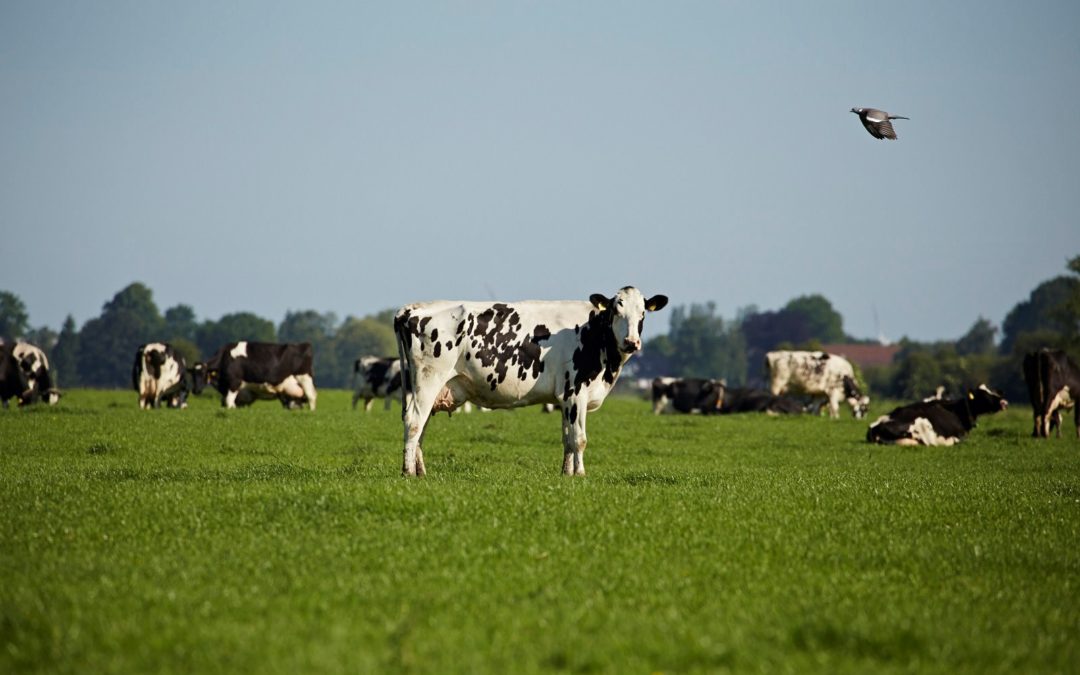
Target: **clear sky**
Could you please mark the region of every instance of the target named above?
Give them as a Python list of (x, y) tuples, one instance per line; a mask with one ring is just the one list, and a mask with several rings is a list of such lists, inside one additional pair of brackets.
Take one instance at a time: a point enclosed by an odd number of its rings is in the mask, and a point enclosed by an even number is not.
[[(873, 338), (875, 308), (886, 336), (922, 339), (959, 338), (981, 314), (996, 324), (1041, 281), (1065, 272), (1066, 260), (1080, 251), (1080, 2), (461, 2), (0, 2), (0, 287), (24, 299), (33, 325), (59, 326), (69, 312), (81, 324), (132, 280), (149, 285), (160, 308), (189, 303), (201, 319), (247, 310), (278, 322), (290, 308), (358, 315), (425, 299), (582, 299), (629, 284), (679, 303), (714, 301), (724, 317), (749, 304), (775, 310), (799, 294), (822, 293), (843, 314), (848, 333)], [(879, 107), (912, 119), (894, 122), (899, 141), (873, 140), (849, 108)]]

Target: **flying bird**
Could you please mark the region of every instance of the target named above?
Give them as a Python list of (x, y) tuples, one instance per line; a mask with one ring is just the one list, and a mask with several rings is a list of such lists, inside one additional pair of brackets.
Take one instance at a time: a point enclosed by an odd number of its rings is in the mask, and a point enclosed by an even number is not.
[(864, 127), (874, 137), (878, 139), (885, 139), (896, 140), (897, 137), (890, 120), (899, 119), (910, 119), (907, 117), (893, 115), (881, 110), (870, 108), (852, 108), (850, 112), (857, 114)]

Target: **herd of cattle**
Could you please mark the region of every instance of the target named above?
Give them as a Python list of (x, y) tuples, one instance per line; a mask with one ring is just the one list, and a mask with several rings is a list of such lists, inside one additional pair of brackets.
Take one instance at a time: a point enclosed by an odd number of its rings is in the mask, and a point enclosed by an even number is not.
[[(362, 399), (368, 411), (376, 398), (401, 400), (404, 432), (403, 474), (424, 475), (422, 443), (429, 418), (438, 411), (450, 412), (471, 403), (488, 408), (512, 408), (538, 404), (561, 411), (565, 474), (583, 474), (587, 413), (598, 408), (614, 386), (628, 358), (640, 349), (645, 315), (668, 304), (663, 294), (646, 298), (634, 287), (624, 287), (611, 297), (596, 293), (587, 301), (541, 302), (440, 302), (406, 305), (395, 314), (394, 327), (399, 357), (363, 356), (354, 362), (352, 407)], [(245, 406), (261, 399), (277, 399), (285, 408), (316, 407), (312, 346), (308, 343), (282, 344), (241, 341), (226, 344), (207, 360), (188, 367), (182, 355), (162, 341), (139, 346), (131, 373), (140, 408), (186, 407), (188, 394), (216, 388), (226, 408)], [(651, 381), (653, 412), (720, 414), (763, 412), (771, 414), (819, 413), (823, 406), (834, 419), (845, 401), (856, 418), (864, 417), (871, 401), (859, 388), (852, 365), (843, 357), (818, 351), (773, 351), (765, 356), (769, 388), (728, 387), (723, 380), (661, 377)], [(954, 445), (973, 428), (978, 416), (1004, 410), (1008, 404), (1001, 394), (982, 384), (954, 400), (938, 396), (896, 408), (869, 425), (867, 441), (908, 445)], [(1073, 408), (1080, 437), (1080, 406), (1075, 406), (1075, 392), (1080, 391), (1080, 369), (1063, 351), (1046, 349), (1026, 355), (1023, 370), (1033, 408), (1033, 436), (1061, 435), (1061, 410)], [(40, 348), (24, 342), (0, 343), (0, 400), (5, 408), (13, 397), (22, 406), (39, 400), (55, 405), (61, 393), (52, 384), (47, 357)]]

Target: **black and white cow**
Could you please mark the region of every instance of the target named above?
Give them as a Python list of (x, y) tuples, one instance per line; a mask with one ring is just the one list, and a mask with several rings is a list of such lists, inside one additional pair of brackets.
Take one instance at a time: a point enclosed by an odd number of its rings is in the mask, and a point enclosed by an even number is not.
[(732, 414), (752, 412), (763, 412), (771, 415), (792, 414), (801, 414), (806, 412), (806, 405), (801, 401), (789, 395), (774, 395), (768, 390), (759, 388), (743, 387), (725, 388), (723, 399), (717, 411), (722, 414)]
[(673, 410), (682, 413), (697, 413), (708, 414), (718, 412), (723, 402), (726, 383), (722, 380), (710, 379), (657, 377), (652, 382), (652, 398), (654, 414), (660, 414), (670, 405)]
[(922, 401), (899, 407), (871, 424), (867, 433), (867, 441), (903, 445), (950, 446), (959, 442), (974, 426), (979, 415), (995, 413), (1007, 409), (1008, 403), (1001, 394), (992, 390), (984, 384), (967, 392), (966, 396), (957, 400), (945, 399)]
[(51, 377), (49, 364), (45, 353), (38, 347), (30, 343), (19, 341), (12, 346), (12, 353), (23, 372), (27, 381), (28, 389), (25, 395), (20, 398), (20, 404), (27, 404), (41, 399), (50, 405), (54, 405), (59, 401), (60, 393), (53, 385)]
[(257, 399), (279, 399), (288, 408), (305, 401), (312, 411), (316, 406), (316, 393), (313, 377), (313, 351), (310, 343), (269, 343), (241, 341), (225, 344), (210, 359), (193, 369), (195, 393), (200, 393), (204, 386), (214, 386), (222, 396), (222, 406), (234, 408)]
[(1064, 351), (1045, 348), (1025, 355), (1023, 363), (1023, 373), (1028, 389), (1034, 417), (1033, 436), (1046, 438), (1056, 428), (1057, 438), (1061, 435), (1061, 410), (1073, 408), (1076, 433), (1080, 438), (1080, 406), (1076, 406), (1076, 400), (1080, 395), (1080, 368)]
[(827, 399), (830, 417), (839, 418), (839, 402), (846, 400), (856, 418), (862, 418), (866, 413), (870, 401), (869, 397), (862, 394), (856, 382), (852, 365), (842, 357), (819, 351), (774, 351), (766, 354), (765, 366), (770, 378), (770, 391), (775, 396), (789, 392), (806, 394), (813, 397), (822, 396)]
[(4, 409), (9, 406), (9, 399), (16, 398), (21, 406), (31, 395), (29, 384), (25, 373), (13, 353), (14, 344), (6, 344), (0, 341), (0, 403)]
[(404, 475), (423, 475), (425, 470), (421, 445), (427, 423), (433, 412), (453, 410), (468, 401), (490, 408), (509, 408), (548, 403), (561, 407), (564, 474), (583, 475), (587, 412), (598, 409), (613, 387), (627, 359), (641, 348), (641, 333), (646, 312), (662, 309), (668, 301), (662, 294), (647, 299), (634, 287), (623, 287), (612, 298), (596, 293), (587, 301), (467, 302), (444, 301), (407, 305), (396, 313), (394, 325), (402, 360), (404, 445), (402, 470)]
[(183, 356), (167, 343), (155, 342), (145, 344), (139, 347), (135, 356), (132, 374), (133, 385), (139, 396), (139, 405), (140, 409), (159, 408), (163, 399), (170, 408), (186, 408), (189, 388), (187, 368)]
[(401, 358), (391, 357), (364, 356), (354, 361), (352, 409), (356, 409), (359, 400), (364, 399), (365, 411), (370, 411), (374, 398), (383, 398), (385, 402), (384, 409), (389, 410), (393, 397), (398, 396), (401, 386)]

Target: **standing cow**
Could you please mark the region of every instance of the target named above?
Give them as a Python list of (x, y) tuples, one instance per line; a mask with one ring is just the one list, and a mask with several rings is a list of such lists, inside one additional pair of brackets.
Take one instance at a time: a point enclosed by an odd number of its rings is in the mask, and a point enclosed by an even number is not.
[(668, 301), (662, 294), (647, 299), (634, 287), (623, 287), (612, 298), (596, 293), (587, 301), (459, 302), (444, 301), (407, 305), (396, 313), (394, 326), (403, 365), (403, 475), (424, 475), (422, 439), (431, 414), (440, 411), (451, 411), (468, 401), (490, 408), (508, 408), (547, 403), (558, 405), (562, 411), (563, 474), (583, 475), (587, 412), (598, 409), (615, 383), (627, 359), (641, 348), (641, 333), (646, 312), (662, 309)]
[(1056, 427), (1057, 437), (1061, 436), (1061, 409), (1074, 408), (1076, 432), (1080, 438), (1080, 406), (1076, 406), (1076, 400), (1080, 395), (1080, 367), (1061, 350), (1044, 349), (1024, 355), (1023, 372), (1028, 389), (1034, 417), (1033, 436), (1047, 438)]
[(133, 385), (139, 396), (139, 405), (140, 409), (159, 408), (163, 399), (171, 408), (186, 408), (189, 387), (187, 368), (183, 356), (167, 343), (156, 342), (145, 344), (139, 347), (135, 356), (132, 375)]
[(13, 353), (14, 345), (5, 343), (0, 339), (0, 403), (4, 409), (9, 406), (9, 399), (17, 398), (17, 404), (21, 406), (31, 394), (27, 377)]
[(60, 393), (53, 385), (48, 360), (43, 350), (33, 344), (19, 341), (12, 346), (12, 353), (24, 375), (27, 383), (27, 390), (20, 398), (20, 405), (42, 400), (50, 405), (54, 405), (59, 401)]
[(811, 396), (822, 396), (827, 399), (830, 418), (839, 418), (839, 402), (846, 400), (852, 409), (854, 417), (861, 418), (866, 414), (870, 401), (869, 397), (862, 394), (855, 380), (853, 366), (842, 357), (819, 351), (775, 351), (765, 354), (765, 370), (769, 373), (771, 393), (775, 396), (791, 391), (804, 393)]
[(359, 400), (363, 398), (365, 411), (370, 411), (374, 398), (384, 398), (384, 410), (390, 410), (392, 397), (400, 391), (401, 385), (401, 358), (389, 357), (363, 356), (354, 362), (352, 407), (355, 409)]
[(288, 408), (305, 401), (311, 410), (315, 410), (317, 397), (313, 377), (313, 351), (310, 343), (269, 343), (240, 341), (225, 344), (210, 359), (193, 369), (195, 393), (200, 393), (204, 386), (214, 386), (222, 396), (222, 405), (227, 408), (233, 408), (260, 398), (277, 398)]

